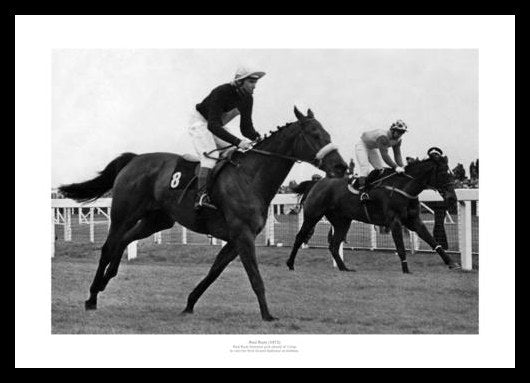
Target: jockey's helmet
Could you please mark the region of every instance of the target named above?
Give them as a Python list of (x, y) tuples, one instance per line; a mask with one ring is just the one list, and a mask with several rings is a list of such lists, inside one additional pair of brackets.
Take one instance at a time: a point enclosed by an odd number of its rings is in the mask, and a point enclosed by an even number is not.
[(390, 128), (391, 130), (395, 130), (403, 132), (406, 132), (408, 129), (407, 125), (401, 120), (398, 120), (392, 124)]
[(443, 152), (440, 148), (436, 147), (432, 147), (428, 149), (427, 154), (428, 156), (435, 155), (443, 156)]
[(234, 81), (244, 80), (244, 79), (248, 78), (259, 79), (265, 75), (266, 73), (264, 72), (251, 69), (242, 66), (238, 68), (235, 74)]

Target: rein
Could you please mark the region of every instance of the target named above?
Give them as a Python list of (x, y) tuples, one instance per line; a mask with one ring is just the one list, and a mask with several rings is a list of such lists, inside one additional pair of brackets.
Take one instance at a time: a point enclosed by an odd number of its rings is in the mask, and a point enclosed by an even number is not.
[(304, 160), (294, 157), (268, 151), (253, 148), (248, 150), (259, 154), (270, 156), (281, 158), (288, 160), (294, 161), (298, 163), (305, 162), (309, 162)]
[[(371, 183), (376, 187), (382, 187), (393, 192), (396, 192), (410, 199), (418, 199), (418, 195), (414, 196), (394, 186), (380, 185), (382, 181), (398, 174), (399, 173), (395, 172), (384, 177), (377, 179)], [(437, 188), (429, 184), (424, 182), (423, 184), (428, 188), (440, 192), (440, 188)], [(416, 179), (412, 176), (405, 173), (401, 173), (412, 180)], [(441, 186), (444, 187), (451, 183), (448, 183)]]
[[(312, 163), (309, 161), (305, 160), (294, 157), (281, 154), (267, 151), (253, 148), (246, 150), (239, 150), (242, 154), (251, 151), (260, 154), (284, 159), (293, 161), (299, 163), (303, 162)], [(210, 159), (221, 160), (221, 158), (217, 157), (211, 156), (212, 153), (225, 150), (235, 146), (236, 145), (231, 145), (224, 147), (215, 149), (209, 152), (203, 152), (204, 156)]]
[(418, 195), (414, 196), (409, 194), (402, 190), (392, 186), (389, 186), (385, 185), (384, 188), (391, 191), (391, 196), (393, 192), (396, 192), (410, 199), (418, 199)]
[[(253, 148), (246, 150), (240, 150), (240, 152), (245, 153), (251, 151), (260, 154), (268, 156), (280, 158), (292, 161), (299, 163), (303, 162), (320, 167), (323, 158), (328, 154), (333, 151), (338, 150), (338, 146), (334, 144), (330, 143), (318, 150), (307, 140), (306, 136), (302, 132), (302, 137), (311, 148), (316, 151), (315, 157), (311, 160), (307, 160), (295, 157), (273, 152)], [(208, 152), (204, 152), (203, 155), (210, 159), (219, 160), (222, 158), (211, 156), (211, 154), (215, 152), (220, 152), (226, 150), (235, 146), (236, 145), (229, 145), (224, 147), (214, 149)], [(253, 141), (254, 145), (259, 141)]]
[(335, 144), (329, 143), (320, 149), (316, 154), (314, 160), (306, 160), (295, 157), (285, 155), (253, 148), (248, 151), (252, 151), (261, 154), (285, 159), (297, 162), (298, 163), (305, 162), (314, 165), (318, 161), (317, 165), (320, 166), (322, 159), (328, 154), (333, 151), (338, 150), (338, 148)]
[[(382, 181), (398, 174), (399, 173), (395, 172), (383, 177), (378, 179), (372, 182), (373, 185), (378, 184), (382, 182)], [(400, 173), (408, 177), (413, 180), (415, 178), (405, 173)]]
[[(398, 174), (395, 170), (394, 172), (386, 176), (380, 178), (370, 183), (376, 188), (382, 188), (391, 191), (390, 196), (391, 198), (394, 192), (395, 192), (411, 200), (418, 200), (418, 195), (412, 195), (397, 187), (388, 185), (381, 185), (382, 181)], [(450, 182), (445, 184), (438, 188), (431, 186), (430, 181), (426, 182), (418, 181), (427, 188), (432, 189), (437, 191), (443, 195), (441, 190), (452, 183)], [(372, 221), (366, 204), (362, 204), (367, 219), (370, 224)], [(405, 173), (401, 173), (413, 181), (417, 178)], [(361, 197), (360, 197), (362, 202), (362, 195)]]

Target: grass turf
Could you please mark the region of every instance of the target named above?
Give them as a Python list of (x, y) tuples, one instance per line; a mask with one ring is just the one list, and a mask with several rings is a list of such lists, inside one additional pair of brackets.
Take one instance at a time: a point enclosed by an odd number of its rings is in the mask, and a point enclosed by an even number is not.
[(64, 243), (57, 246), (56, 255), (52, 262), (52, 333), (57, 334), (372, 334), (478, 334), (478, 272), (454, 272), (447, 269), (436, 254), (421, 253), (408, 257), (412, 275), (402, 274), (398, 257), (392, 252), (345, 251), (345, 263), (358, 269), (356, 273), (343, 273), (332, 267), (329, 251), (321, 249), (306, 249), (299, 252), (294, 273), (284, 265), (291, 249), (258, 247), (257, 255), (271, 313), (281, 320), (274, 322), (262, 322), (257, 302), (241, 262), (237, 258), (197, 302), (194, 315), (180, 316), (190, 292), (207, 273), (220, 246), (155, 245), (139, 247), (139, 258), (132, 261), (123, 260), (118, 276), (111, 281), (106, 291), (100, 294), (98, 311), (86, 312), (83, 305), (97, 265), (99, 246)]

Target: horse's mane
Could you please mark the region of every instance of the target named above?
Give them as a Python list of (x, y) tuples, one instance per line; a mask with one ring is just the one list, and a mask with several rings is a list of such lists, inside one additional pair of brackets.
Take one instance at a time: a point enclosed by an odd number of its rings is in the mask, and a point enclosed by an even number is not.
[(424, 158), (423, 160), (419, 160), (411, 162), (411, 163), (406, 165), (405, 167), (405, 171), (409, 170), (413, 170), (417, 167), (421, 165), (423, 165), (428, 162), (431, 162), (432, 160), (430, 157), (428, 158)]
[(289, 122), (285, 124), (286, 125), (276, 127), (276, 130), (271, 130), (268, 134), (264, 134), (262, 138), (255, 146), (257, 148), (269, 142), (274, 137), (284, 129), (294, 124), (296, 122)]
[[(372, 171), (368, 177), (369, 181), (373, 182), (382, 177), (384, 177), (394, 173), (394, 169), (388, 167), (384, 167), (382, 171), (376, 169)], [(420, 166), (432, 161), (431, 158), (425, 158), (425, 159), (414, 161), (410, 163), (405, 166), (405, 170), (407, 173), (416, 170)]]

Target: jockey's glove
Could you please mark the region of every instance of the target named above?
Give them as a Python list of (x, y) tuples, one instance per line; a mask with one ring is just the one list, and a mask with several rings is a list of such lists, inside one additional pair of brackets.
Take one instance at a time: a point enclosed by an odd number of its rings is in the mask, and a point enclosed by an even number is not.
[(252, 148), (252, 142), (246, 139), (242, 139), (240, 143), (238, 144), (238, 148), (245, 151), (246, 150), (248, 150)]
[(402, 167), (398, 166), (395, 168), (395, 172), (398, 173), (404, 173), (405, 171), (406, 170)]

